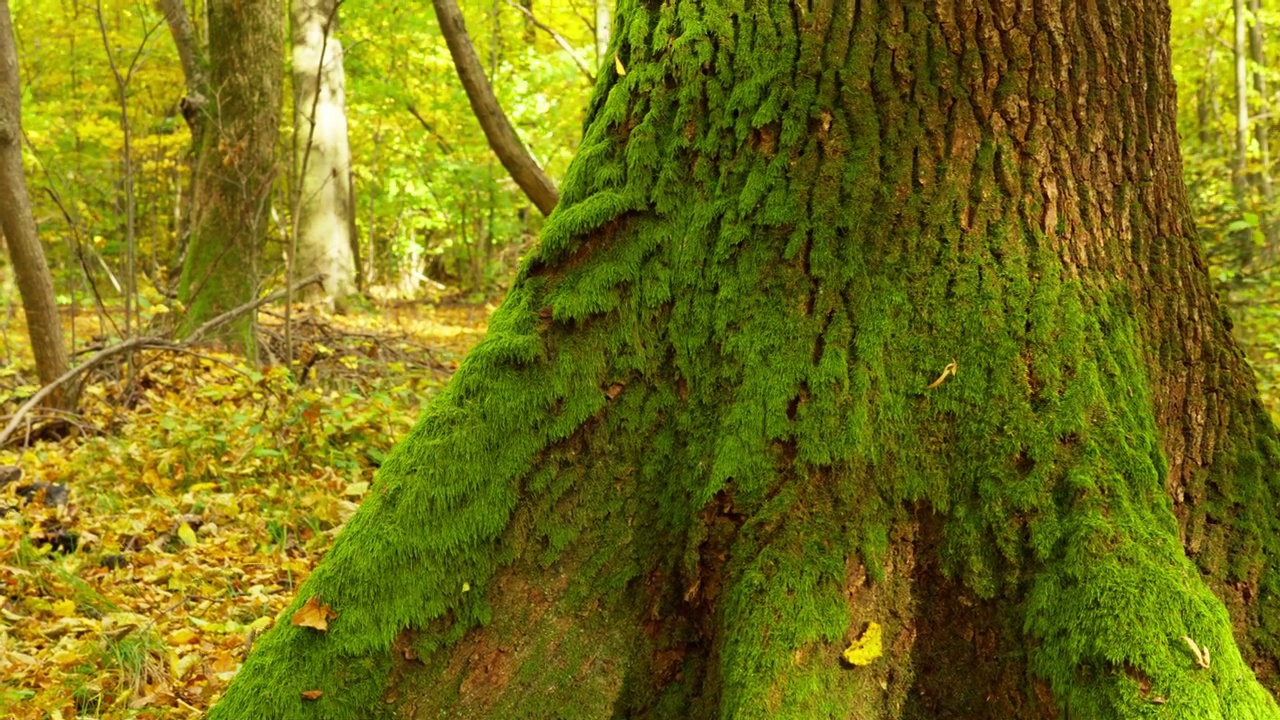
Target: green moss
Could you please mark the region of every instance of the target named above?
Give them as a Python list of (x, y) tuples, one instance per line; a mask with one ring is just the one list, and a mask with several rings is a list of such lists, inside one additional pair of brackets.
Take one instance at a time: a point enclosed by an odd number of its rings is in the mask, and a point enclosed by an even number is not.
[[(1237, 649), (1230, 616), (1211, 590), (1245, 578), (1264, 594), (1249, 626), (1249, 652), (1276, 652), (1276, 526), (1270, 515), (1275, 431), (1266, 425), (1238, 429), (1243, 445), (1205, 479), (1205, 522), (1226, 523), (1233, 539), (1205, 544), (1230, 553), (1187, 559), (1169, 498), (1153, 403), (1139, 309), (1126, 284), (1064, 261), (1060, 222), (1046, 221), (1052, 199), (1021, 163), (1041, 142), (996, 131), (983, 104), (1027, 94), (1024, 77), (987, 89), (978, 50), (953, 51), (925, 11), (867, 6), (861, 14), (760, 3), (623, 0), (616, 48), (629, 73), (605, 73), (560, 205), (485, 338), (382, 469), (373, 492), (297, 600), (319, 595), (339, 613), (327, 635), (278, 623), (250, 659), (212, 718), (361, 718), (382, 707), (388, 685), (403, 715), (521, 717), (892, 717), (902, 709), (912, 671), (909, 643), (866, 674), (841, 667), (838, 653), (868, 620), (885, 624), (887, 639), (910, 635), (909, 529), (922, 511), (939, 517), (938, 569), (974, 595), (1021, 613), (1018, 659), (1070, 717), (1260, 718), (1280, 715)], [(409, 629), (425, 664), (404, 666), (390, 648)], [(1137, 198), (1118, 186), (1116, 213), (1141, 216)], [(1197, 667), (1184, 635), (1213, 653), (1210, 668)], [(301, 701), (306, 689), (324, 690), (321, 701)]]

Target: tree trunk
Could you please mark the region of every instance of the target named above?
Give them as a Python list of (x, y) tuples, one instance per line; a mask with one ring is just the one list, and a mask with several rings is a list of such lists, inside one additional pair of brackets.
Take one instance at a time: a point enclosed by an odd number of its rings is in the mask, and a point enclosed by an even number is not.
[[(38, 375), (42, 384), (48, 384), (68, 370), (68, 359), (51, 275), (39, 238), (26, 187), (22, 157), (21, 96), (18, 64), (12, 24), (7, 0), (0, 0), (0, 225), (13, 267), (21, 298)], [(52, 404), (63, 405), (61, 394)]]
[(1244, 0), (1233, 0), (1234, 33), (1233, 54), (1235, 65), (1236, 111), (1236, 151), (1233, 177), (1238, 203), (1242, 204), (1246, 201), (1249, 136), (1248, 79), (1246, 41), (1247, 32)]
[[(1181, 178), (1165, 3), (995, 5), (703, 0), (622, 0), (614, 48), (627, 74), (605, 71), (561, 203), (482, 342), (382, 468), (374, 490), (274, 629), (261, 640), (211, 718), (509, 718), (1280, 718), (1274, 699), (1280, 643), (1280, 532), (1277, 440), (1203, 268)], [(289, 623), (308, 600), (333, 610), (326, 633)]]
[(294, 263), (294, 282), (320, 273), (325, 276), (323, 288), (311, 292), (332, 304), (357, 292), (351, 237), (352, 217), (349, 144), (345, 105), (342, 45), (333, 35), (337, 22), (337, 0), (292, 0), (295, 163), (298, 170), (299, 197), (297, 203), (297, 256)]
[[(199, 153), (196, 170), (191, 237), (179, 287), (179, 298), (188, 307), (181, 329), (186, 333), (215, 316), (252, 300), (258, 291), (258, 258), (265, 234), (271, 185), (277, 171), (276, 144), (280, 116), (283, 67), (283, 9), (279, 0), (210, 0), (208, 8), (209, 42), (208, 86), (211, 94), (202, 110)], [(219, 329), (217, 339), (253, 358), (256, 354), (252, 313)]]
[(466, 31), (462, 15), (454, 0), (433, 0), (440, 26), (472, 108), (494, 152), (517, 184), (544, 215), (549, 215), (559, 199), (556, 188), (524, 146), (499, 105)]
[(1270, 169), (1271, 164), (1269, 143), (1270, 103), (1263, 43), (1264, 39), (1260, 0), (1250, 0), (1249, 4), (1252, 21), (1249, 30), (1249, 52), (1252, 69), (1253, 86), (1258, 95), (1258, 111), (1253, 122), (1254, 137), (1259, 146), (1259, 167), (1257, 178), (1262, 197), (1262, 226), (1268, 255), (1274, 257), (1277, 250), (1277, 231), (1274, 218), (1274, 192)]
[(607, 59), (612, 23), (611, 8), (612, 0), (595, 0), (595, 25), (594, 30), (597, 59), (597, 67), (602, 68)]

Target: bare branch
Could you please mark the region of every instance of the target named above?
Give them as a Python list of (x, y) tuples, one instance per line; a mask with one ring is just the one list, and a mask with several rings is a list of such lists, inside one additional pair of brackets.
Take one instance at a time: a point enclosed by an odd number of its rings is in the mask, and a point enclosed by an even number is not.
[(323, 276), (315, 275), (285, 289), (279, 290), (216, 316), (198, 327), (182, 341), (176, 343), (166, 338), (150, 336), (131, 338), (102, 349), (83, 362), (44, 386), (18, 408), (0, 434), (0, 446), (4, 446), (21, 425), (24, 418), (45, 399), (62, 387), (111, 358), (130, 351), (142, 349), (155, 349), (186, 353), (204, 334), (241, 316), (267, 303), (280, 299), (290, 292), (323, 280)]
[(533, 25), (547, 33), (569, 56), (591, 84), (595, 83), (596, 77), (582, 57), (563, 36), (537, 19), (529, 9), (510, 0), (502, 0), (508, 5), (520, 11)]

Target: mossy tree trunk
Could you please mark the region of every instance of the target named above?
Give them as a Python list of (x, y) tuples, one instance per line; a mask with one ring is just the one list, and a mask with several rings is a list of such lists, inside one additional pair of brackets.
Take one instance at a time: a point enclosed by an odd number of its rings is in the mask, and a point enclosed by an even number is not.
[[(560, 204), (485, 338), (382, 469), (375, 489), (299, 594), (337, 612), (326, 633), (289, 624), (292, 610), (264, 637), (211, 717), (220, 718), (578, 718), (1274, 718), (1280, 638), (1276, 435), (1204, 272), (1180, 176), (1165, 2), (877, 2), (873, 0), (622, 0), (614, 46), (625, 76), (608, 63)], [(882, 656), (851, 667), (840, 656), (874, 624), (882, 630)]]
[[(188, 308), (181, 328), (187, 332), (226, 311), (253, 300), (259, 284), (258, 261), (268, 221), (269, 197), (277, 170), (276, 145), (281, 109), (283, 73), (284, 7), (281, 0), (210, 0), (207, 7), (209, 35), (207, 89), (198, 108), (198, 144), (191, 234), (179, 287), (179, 298)], [(217, 331), (219, 340), (253, 358), (255, 354), (253, 315), (247, 314)]]
[[(68, 370), (68, 357), (51, 274), (38, 233), (27, 190), (22, 154), (21, 91), (16, 44), (8, 1), (0, 0), (0, 246), (7, 248), (18, 287), (38, 376), (42, 385), (52, 383)], [(48, 403), (55, 407), (74, 407), (74, 395), (60, 392)]]

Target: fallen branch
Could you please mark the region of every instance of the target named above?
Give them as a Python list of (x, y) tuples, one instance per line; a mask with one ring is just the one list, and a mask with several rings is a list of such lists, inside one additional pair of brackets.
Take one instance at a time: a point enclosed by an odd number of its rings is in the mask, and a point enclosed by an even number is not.
[(134, 350), (147, 349), (164, 350), (185, 353), (208, 332), (254, 310), (263, 304), (280, 299), (290, 292), (324, 280), (324, 275), (316, 274), (285, 290), (279, 290), (216, 316), (198, 327), (182, 341), (175, 342), (166, 338), (153, 336), (133, 338), (102, 349), (81, 364), (69, 370), (43, 387), (19, 407), (10, 418), (8, 423), (0, 434), (0, 447), (5, 445), (20, 426), (25, 416), (59, 388), (111, 358)]

